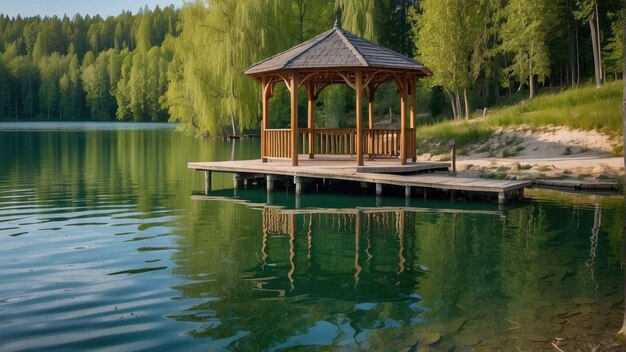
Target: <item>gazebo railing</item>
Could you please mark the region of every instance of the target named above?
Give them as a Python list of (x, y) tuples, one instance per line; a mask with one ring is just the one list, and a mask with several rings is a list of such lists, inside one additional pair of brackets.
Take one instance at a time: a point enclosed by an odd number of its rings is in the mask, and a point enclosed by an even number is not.
[[(341, 155), (356, 155), (356, 128), (316, 129), (298, 128), (299, 145), (298, 152), (304, 154)], [(364, 154), (373, 157), (399, 157), (400, 149), (400, 129), (363, 129), (363, 148)], [(266, 144), (264, 158), (291, 158), (290, 129), (265, 129), (264, 138)], [(407, 158), (415, 158), (415, 148), (414, 129), (406, 128), (407, 138)], [(313, 139), (313, 151), (311, 154), (309, 139), (312, 133)]]
[(291, 158), (290, 137), (291, 129), (267, 129), (264, 131), (265, 151), (265, 155), (262, 157), (277, 158)]

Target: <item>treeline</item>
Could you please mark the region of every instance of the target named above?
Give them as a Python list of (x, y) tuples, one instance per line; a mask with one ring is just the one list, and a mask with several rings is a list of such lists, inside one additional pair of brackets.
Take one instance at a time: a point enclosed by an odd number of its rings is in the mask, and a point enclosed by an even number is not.
[(509, 96), (512, 90), (528, 89), (528, 98), (533, 98), (538, 85), (560, 86), (577, 85), (591, 78), (595, 79), (596, 86), (601, 86), (604, 80), (621, 78), (623, 64), (623, 33), (624, 9), (621, 1), (612, 0), (422, 0), (419, 7), (412, 9), (410, 16), (418, 55), (435, 73), (431, 82), (442, 87), (447, 93), (455, 117), (469, 116), (472, 97), (480, 96), (479, 106), (487, 106), (496, 103), (503, 88)]
[[(468, 117), (473, 107), (485, 107), (500, 103), (509, 96), (532, 95), (545, 86), (558, 87), (577, 85), (591, 80), (600, 86), (604, 80), (621, 78), (624, 10), (620, 0), (250, 0), (199, 0), (179, 8), (144, 8), (136, 14), (125, 12), (115, 17), (11, 18), (0, 15), (0, 118), (65, 120), (70, 119), (157, 121), (179, 121), (190, 130), (203, 135), (234, 133), (258, 126), (260, 112), (259, 85), (241, 72), (251, 64), (288, 48), (329, 29), (339, 13), (344, 29), (423, 62), (434, 72), (434, 77), (419, 84), (419, 106), (434, 116)], [(354, 91), (341, 85), (325, 89), (317, 104), (318, 123), (322, 126), (340, 127), (352, 121), (344, 116), (354, 110)], [(289, 100), (286, 88), (278, 84), (270, 110), (272, 126), (287, 126), (289, 117)], [(376, 115), (396, 115), (399, 110), (396, 88), (390, 83), (377, 91)]]
[(0, 16), (0, 118), (17, 119), (75, 120), (79, 119), (108, 120), (113, 119), (143, 121), (167, 120), (168, 114), (159, 101), (167, 86), (167, 69), (172, 59), (172, 52), (162, 45), (166, 37), (176, 36), (181, 11), (172, 6), (162, 9), (157, 6), (151, 10), (146, 7), (134, 15), (128, 12), (104, 19), (99, 16), (49, 17), (10, 18), (4, 15)]

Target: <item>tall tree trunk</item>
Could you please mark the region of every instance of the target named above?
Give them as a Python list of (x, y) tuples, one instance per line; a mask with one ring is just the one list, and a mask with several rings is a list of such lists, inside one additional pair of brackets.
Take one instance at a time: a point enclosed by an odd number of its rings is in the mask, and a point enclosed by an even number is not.
[(580, 82), (580, 55), (578, 37), (578, 30), (576, 29), (575, 33), (576, 61), (576, 69), (575, 82), (576, 86), (578, 86)]
[[(624, 31), (622, 36), (623, 48), (623, 89), (622, 112), (623, 141), (626, 146), (626, 21), (624, 21), (623, 26)], [(626, 271), (624, 267), (625, 262), (626, 258), (626, 204), (624, 204), (623, 234), (623, 246), (622, 269), (624, 273), (624, 277), (623, 277), (625, 285), (624, 284), (625, 295), (626, 297)], [(625, 308), (624, 315), (623, 324), (621, 328), (618, 333), (626, 337), (626, 306)], [(624, 153), (624, 164), (626, 167), (626, 150)], [(626, 0), (623, 0), (623, 8), (626, 8)], [(625, 176), (625, 182), (626, 180), (626, 174)], [(624, 191), (626, 193), (626, 187)]]
[(468, 94), (468, 90), (466, 86), (464, 89), (464, 94), (465, 112), (465, 119), (468, 120), (469, 118), (469, 111), (470, 111), (469, 107)]
[(446, 88), (446, 93), (448, 94), (451, 104), (453, 115), (453, 117), (456, 121), (457, 115), (455, 101), (455, 100), (452, 94)]
[(600, 87), (603, 82), (602, 77), (600, 57), (600, 49), (599, 36), (597, 22), (597, 12), (598, 11), (594, 10), (591, 15), (589, 19), (589, 23), (592, 42), (592, 46), (594, 63), (594, 70), (596, 85), (596, 87)]
[(534, 96), (534, 80), (532, 72), (529, 76), (529, 99), (532, 99)]
[(456, 91), (456, 102), (457, 114), (457, 118), (459, 118), (460, 119), (463, 113), (460, 101), (460, 95), (458, 91)]
[(572, 14), (573, 12), (573, 0), (568, 0), (568, 28), (569, 50), (569, 58), (570, 72), (569, 76), (571, 85), (574, 86), (576, 85), (576, 59), (577, 55), (576, 51), (577, 47), (576, 43), (577, 39), (576, 33), (577, 29), (577, 25)]
[(600, 75), (602, 82), (603, 84), (605, 80), (604, 68), (603, 70), (602, 61), (601, 40), (599, 22), (599, 17), (598, 4), (597, 1), (595, 6), (596, 20), (596, 33), (597, 37), (598, 53), (598, 62)]
[(230, 115), (231, 119), (232, 133), (233, 136), (235, 136), (237, 135), (236, 131), (235, 120), (234, 114), (232, 111)]

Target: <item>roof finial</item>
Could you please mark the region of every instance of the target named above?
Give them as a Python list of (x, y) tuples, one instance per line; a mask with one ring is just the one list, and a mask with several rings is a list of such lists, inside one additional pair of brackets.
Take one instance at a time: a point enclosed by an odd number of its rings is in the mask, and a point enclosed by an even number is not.
[(341, 29), (341, 14), (339, 13), (336, 14), (336, 19), (333, 26), (334, 28)]

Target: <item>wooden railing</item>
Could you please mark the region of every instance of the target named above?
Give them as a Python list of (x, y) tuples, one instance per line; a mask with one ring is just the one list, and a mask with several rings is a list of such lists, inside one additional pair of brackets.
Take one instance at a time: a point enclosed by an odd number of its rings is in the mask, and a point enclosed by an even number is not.
[(264, 131), (264, 139), (266, 144), (265, 153), (263, 157), (276, 158), (291, 158), (290, 129), (268, 129)]
[[(339, 128), (335, 129), (313, 129), (313, 136), (314, 141), (313, 145), (313, 154), (352, 155), (356, 154), (356, 130), (349, 128)], [(302, 143), (301, 141), (300, 150), (305, 154), (310, 154), (309, 143), (310, 134), (311, 130), (307, 128), (302, 128), (298, 130)]]
[[(324, 129), (318, 129), (298, 128), (299, 147), (298, 152), (304, 154), (310, 154), (309, 141), (312, 131), (313, 141), (313, 154), (350, 155), (356, 155), (356, 129), (350, 128)], [(363, 129), (363, 154), (373, 157), (399, 157), (400, 149), (400, 129)], [(269, 129), (264, 131), (266, 147), (264, 157), (273, 158), (290, 158), (290, 129)], [(415, 152), (414, 129), (407, 128), (407, 158), (414, 158)]]

